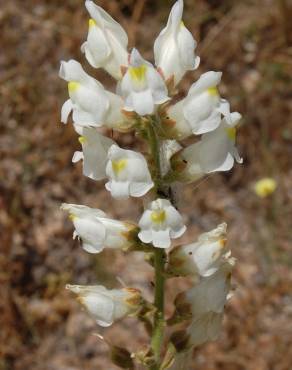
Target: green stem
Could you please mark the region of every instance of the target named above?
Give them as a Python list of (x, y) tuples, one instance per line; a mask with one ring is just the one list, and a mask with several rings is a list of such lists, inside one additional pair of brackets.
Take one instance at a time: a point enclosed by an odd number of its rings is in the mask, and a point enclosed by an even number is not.
[[(151, 348), (153, 352), (156, 364), (150, 368), (152, 370), (158, 370), (161, 362), (161, 349), (163, 344), (164, 330), (164, 289), (165, 279), (164, 275), (165, 265), (165, 252), (163, 249), (155, 248), (154, 255), (155, 283), (155, 290), (154, 305), (156, 309), (154, 316), (153, 329), (151, 341)], [(150, 153), (154, 163), (153, 178), (155, 185), (156, 194), (158, 195), (164, 192), (161, 173), (160, 144), (153, 123), (152, 118), (149, 122), (148, 131), (148, 138)]]
[(155, 252), (155, 296), (154, 303), (156, 310), (154, 317), (154, 325), (153, 332), (151, 340), (151, 346), (158, 366), (160, 362), (161, 348), (163, 343), (164, 325), (164, 287), (165, 279), (163, 275), (164, 270), (165, 254), (164, 249), (157, 249)]

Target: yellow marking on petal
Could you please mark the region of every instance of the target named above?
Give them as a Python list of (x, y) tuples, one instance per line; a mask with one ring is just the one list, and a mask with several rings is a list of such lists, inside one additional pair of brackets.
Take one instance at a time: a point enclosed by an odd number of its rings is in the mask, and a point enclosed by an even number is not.
[(78, 217), (72, 213), (70, 214), (68, 215), (70, 216), (68, 216), (71, 221), (73, 221)]
[(180, 24), (181, 27), (185, 27), (185, 25), (183, 21), (181, 21)]
[(144, 64), (140, 65), (142, 66), (136, 67), (129, 67), (129, 72), (131, 79), (135, 82), (144, 82), (145, 80), (145, 76), (147, 68), (148, 67)]
[(96, 24), (95, 20), (91, 19), (89, 19), (89, 29), (95, 26), (96, 26)]
[(86, 137), (82, 136), (81, 135), (78, 139), (78, 141), (82, 144), (83, 144), (87, 141)]
[(156, 211), (153, 211), (151, 214), (151, 218), (152, 222), (157, 223), (163, 223), (166, 219), (166, 214), (164, 210), (160, 210)]
[(224, 239), (220, 239), (219, 242), (221, 248), (224, 248), (226, 246), (227, 240), (225, 237)]
[(112, 165), (113, 171), (116, 173), (114, 174), (119, 174), (120, 172), (126, 168), (127, 164), (127, 160), (125, 159), (119, 159), (121, 160), (113, 161), (112, 160)]
[(75, 92), (79, 87), (80, 85), (80, 83), (75, 81), (72, 81), (68, 83), (68, 89), (69, 93)]
[(235, 140), (236, 136), (236, 128), (234, 127), (229, 127), (231, 128), (226, 128), (226, 132), (229, 139), (233, 141)]
[(219, 96), (219, 94), (218, 90), (216, 86), (215, 86), (208, 88), (207, 91), (211, 96)]
[(256, 194), (260, 197), (263, 198), (268, 196), (274, 192), (277, 186), (277, 185), (276, 181), (272, 178), (264, 178), (256, 182), (255, 187), (254, 189)]

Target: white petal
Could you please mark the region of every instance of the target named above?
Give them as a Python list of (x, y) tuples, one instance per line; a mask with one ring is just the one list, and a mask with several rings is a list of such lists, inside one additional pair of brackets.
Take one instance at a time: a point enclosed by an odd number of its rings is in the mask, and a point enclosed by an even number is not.
[[(221, 115), (219, 111), (215, 110), (213, 110), (209, 116), (205, 119), (203, 119), (194, 123), (190, 122), (192, 129), (193, 134), (198, 135), (200, 135), (214, 130), (220, 125), (221, 119)], [(188, 113), (191, 114), (193, 113)]]
[(75, 151), (73, 157), (72, 156), (72, 161), (73, 163), (77, 163), (79, 161), (84, 159), (83, 152), (81, 151)]
[(139, 115), (143, 116), (147, 114), (152, 114), (154, 110), (154, 103), (151, 91), (152, 90), (148, 89), (147, 90), (139, 92), (132, 92), (131, 97), (134, 111), (138, 113)]
[(204, 91), (210, 87), (216, 86), (218, 85), (220, 81), (222, 76), (222, 72), (218, 72), (210, 71), (201, 75), (198, 81), (193, 84), (190, 89), (189, 94), (193, 95), (194, 94), (198, 94)]
[(230, 153), (230, 149), (231, 145), (227, 134), (220, 132), (220, 129), (214, 131), (207, 134), (203, 135), (201, 144), (200, 149), (200, 162), (205, 173), (220, 171), (228, 171), (233, 167), (234, 161), (233, 157)]
[(114, 310), (114, 304), (112, 299), (104, 294), (91, 294), (83, 297), (83, 303), (91, 314), (93, 315), (99, 325), (103, 327), (107, 327), (111, 325), (114, 320), (113, 316)]
[(191, 34), (181, 22), (183, 9), (183, 1), (179, 0), (174, 5), (171, 11), (166, 27), (161, 32), (157, 38), (154, 45), (155, 64), (161, 69), (166, 79), (170, 78), (173, 74), (175, 80), (175, 84), (179, 82), (187, 70), (197, 68), (199, 60), (195, 56), (194, 52), (196, 45), (196, 43)]
[(100, 127), (102, 126), (101, 121), (102, 114), (94, 115), (91, 113), (85, 111), (77, 107), (75, 107), (72, 114), (73, 122), (79, 126), (87, 127), (89, 126)]
[(99, 25), (104, 27), (105, 28), (110, 30), (120, 42), (120, 43), (126, 47), (128, 42), (128, 37), (125, 31), (121, 25), (117, 22), (102, 8), (97, 5), (92, 1), (91, 0), (87, 0), (85, 3), (86, 8), (91, 16), (97, 23)]
[(182, 65), (185, 70), (191, 70), (195, 69), (198, 65), (199, 59), (195, 58), (195, 54), (194, 52), (196, 47), (196, 43), (191, 33), (187, 29), (185, 26), (181, 25), (180, 30), (178, 34), (178, 39), (177, 41)]
[(197, 318), (192, 324), (188, 331), (191, 335), (190, 340), (192, 346), (198, 346), (208, 341), (218, 339), (219, 334), (222, 326), (223, 315), (221, 314), (210, 312), (203, 315)]
[(226, 122), (230, 125), (232, 124), (232, 122), (230, 110), (230, 105), (228, 101), (224, 99), (221, 99), (220, 104), (218, 108), (219, 112), (225, 117)]
[(154, 184), (152, 181), (148, 183), (145, 182), (145, 183), (134, 182), (136, 183), (130, 183), (129, 192), (131, 196), (136, 197), (140, 197), (146, 194), (154, 185)]
[(84, 43), (82, 47), (82, 51), (85, 52), (87, 58), (90, 64), (96, 67), (102, 67), (116, 79), (122, 79), (121, 66), (126, 66), (128, 62), (128, 55), (127, 50), (128, 38), (126, 33), (122, 27), (107, 13), (100, 7), (95, 4), (91, 1), (86, 1), (85, 5), (92, 18), (94, 19), (95, 23), (90, 25), (87, 42)]
[(68, 82), (72, 81), (77, 82), (81, 84), (87, 84), (91, 86), (98, 85), (102, 86), (101, 85), (100, 83), (89, 76), (83, 69), (80, 63), (72, 59), (67, 62), (63, 61), (61, 61), (61, 62), (59, 74), (60, 77)]
[(94, 218), (81, 218), (77, 217), (73, 221), (78, 236), (82, 239), (83, 245), (82, 245), (85, 250), (91, 253), (98, 253), (102, 251), (104, 247), (105, 233), (105, 228), (101, 222)]
[(97, 86), (93, 88), (89, 88), (81, 84), (76, 90), (70, 93), (70, 97), (77, 107), (73, 109), (73, 119), (76, 124), (83, 125), (94, 125), (98, 127), (102, 125), (105, 120), (105, 115), (109, 107), (109, 100), (103, 87)]
[(71, 99), (68, 99), (63, 105), (61, 111), (61, 122), (62, 122), (66, 124), (68, 120), (69, 115), (71, 112), (73, 108), (73, 105)]
[(143, 242), (146, 243), (151, 243), (153, 238), (152, 235), (152, 231), (150, 230), (141, 230), (138, 234), (139, 239)]
[(107, 190), (111, 192), (112, 197), (119, 199), (125, 199), (129, 198), (129, 182), (123, 181), (125, 182), (118, 182), (113, 180), (111, 181), (106, 183), (105, 186)]
[(230, 115), (230, 122), (227, 122), (225, 119), (226, 124), (227, 124), (232, 127), (236, 126), (240, 120), (241, 120), (242, 116), (240, 113), (236, 112), (232, 112)]
[(84, 175), (91, 178), (95, 180), (103, 180), (106, 176), (106, 165), (108, 152), (109, 148), (113, 145), (114, 141), (102, 135), (95, 129), (84, 128), (83, 135), (85, 139), (84, 143), (82, 144), (83, 150), (84, 159), (83, 166), (83, 171)]
[(153, 245), (158, 248), (169, 248), (171, 244), (171, 238), (170, 240), (169, 230), (160, 230), (156, 231), (154, 230), (152, 231), (153, 241)]
[(102, 67), (105, 62), (106, 64), (106, 59), (111, 55), (111, 49), (105, 36), (103, 30), (95, 26), (93, 26), (89, 29), (87, 41), (83, 43), (81, 47), (81, 51), (85, 54), (86, 58), (91, 65), (96, 68)]

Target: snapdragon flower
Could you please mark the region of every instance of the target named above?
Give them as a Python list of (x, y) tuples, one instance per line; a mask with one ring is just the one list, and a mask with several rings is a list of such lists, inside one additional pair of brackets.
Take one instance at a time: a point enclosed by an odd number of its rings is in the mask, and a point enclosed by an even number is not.
[(75, 230), (73, 234), (74, 239), (77, 235), (81, 240), (83, 249), (90, 253), (100, 253), (105, 248), (118, 248), (116, 249), (126, 248), (133, 244), (134, 237), (136, 226), (126, 222), (122, 222), (108, 218), (104, 212), (98, 209), (90, 208), (86, 206), (73, 204), (69, 204), (63, 203), (61, 209), (68, 212), (70, 218), (74, 224)]
[(218, 271), (209, 277), (203, 278), (200, 283), (188, 292), (187, 292), (185, 297), (187, 302), (191, 303), (192, 319), (192, 324), (187, 331), (190, 336), (189, 343), (192, 347), (200, 345), (208, 341), (212, 341), (218, 339), (222, 325), (224, 308), (226, 301), (230, 295), (230, 284), (231, 272), (234, 266), (235, 261), (231, 256), (220, 268)]
[(192, 35), (185, 26), (182, 21), (183, 5), (183, 0), (178, 0), (174, 5), (171, 10), (166, 27), (161, 31), (154, 44), (155, 64), (161, 71), (166, 80), (173, 78), (175, 86), (179, 82), (187, 70), (193, 70), (197, 68), (201, 59), (195, 55), (195, 49), (197, 44)]
[(124, 109), (127, 111), (133, 111), (142, 116), (153, 113), (156, 105), (161, 104), (169, 100), (167, 89), (165, 84), (161, 76), (150, 63), (143, 59), (137, 49), (133, 49), (130, 56), (129, 65), (128, 69), (123, 78), (118, 88), (118, 91), (125, 100), (125, 104)]
[(195, 276), (199, 275), (205, 277), (209, 276), (216, 272), (219, 269), (227, 255), (226, 240), (226, 229), (227, 225), (224, 223), (219, 225), (214, 229), (199, 236), (198, 241), (190, 244), (176, 247), (169, 253), (169, 271), (174, 274), (183, 276), (190, 275)]
[(209, 173), (224, 171), (228, 171), (233, 167), (235, 159), (239, 163), (243, 162), (235, 145), (236, 139), (236, 126), (241, 118), (240, 114), (236, 112), (230, 114), (230, 120), (223, 118), (219, 126), (216, 130), (207, 133), (202, 136), (201, 140), (187, 147), (172, 158), (172, 168), (179, 173), (178, 175), (182, 181), (194, 181)]
[(100, 7), (90, 0), (86, 0), (85, 5), (91, 17), (89, 21), (89, 28), (87, 40), (81, 47), (82, 52), (84, 52), (89, 63), (96, 68), (103, 68), (111, 75), (118, 80), (122, 78), (122, 69), (128, 65), (128, 54), (127, 49), (128, 41), (128, 37), (126, 33), (119, 23), (114, 20), (111, 16)]
[(96, 129), (90, 128), (78, 128), (79, 133), (83, 133), (79, 140), (82, 146), (83, 151), (76, 151), (72, 159), (74, 163), (83, 160), (83, 174), (88, 177), (94, 180), (102, 180), (108, 177), (109, 181), (105, 185), (106, 189), (111, 192), (111, 195), (115, 198), (128, 198), (129, 196), (140, 197), (146, 194), (154, 185), (148, 167), (147, 162), (141, 153), (130, 150), (126, 150), (118, 147), (114, 141), (100, 134)]
[(154, 185), (148, 167), (146, 160), (142, 154), (131, 150), (126, 150), (121, 148), (116, 145), (112, 145), (108, 152), (108, 161), (106, 167), (106, 174), (110, 180), (105, 185), (107, 190), (110, 191), (112, 196), (116, 198), (128, 198), (129, 196), (140, 197), (146, 194)]
[(77, 130), (82, 135), (78, 138), (82, 146), (82, 151), (76, 151), (73, 156), (72, 160), (73, 164), (83, 159), (83, 174), (88, 177), (94, 180), (101, 180), (106, 178), (106, 164), (108, 160), (108, 150), (115, 142), (111, 139), (100, 134), (96, 129), (92, 128), (82, 128), (78, 127)]
[(73, 110), (73, 121), (76, 125), (88, 127), (89, 126), (97, 127), (106, 126), (111, 128), (123, 126), (123, 122), (125, 118), (122, 114), (122, 110), (123, 102), (121, 97), (105, 90), (101, 83), (88, 75), (77, 61), (73, 60), (66, 62), (62, 61), (60, 67), (59, 76), (68, 82), (68, 90), (70, 98), (63, 104), (61, 115), (61, 120), (63, 123), (67, 123), (69, 115)]
[(141, 230), (138, 235), (141, 241), (145, 243), (153, 243), (154, 247), (161, 248), (166, 248), (170, 247), (171, 243), (171, 239), (179, 238), (185, 232), (186, 228), (184, 224), (181, 216), (177, 210), (172, 206), (169, 200), (163, 199), (157, 199), (154, 201), (152, 201), (144, 212), (139, 222), (139, 226)]
[(169, 108), (168, 115), (171, 120), (184, 122), (179, 125), (189, 125), (192, 132), (196, 135), (203, 134), (215, 130), (220, 124), (222, 115), (227, 117), (228, 121), (229, 119), (230, 111), (229, 104), (226, 100), (221, 98), (218, 91), (217, 86), (220, 82), (222, 73), (220, 72), (209, 71), (200, 76), (199, 80), (192, 85), (186, 98)]
[(104, 286), (97, 285), (93, 286), (71, 285), (67, 284), (66, 288), (77, 294), (79, 302), (83, 304), (87, 310), (93, 317), (99, 326), (106, 327), (111, 326), (116, 321), (126, 316), (134, 314), (139, 309), (141, 302), (141, 294), (139, 290), (133, 288), (115, 289), (110, 290), (105, 288)]
[(179, 294), (175, 300), (175, 305), (176, 309), (174, 317), (191, 320), (191, 324), (184, 333), (179, 331), (180, 336), (185, 338), (181, 351), (188, 351), (194, 347), (202, 344), (210, 340), (216, 340), (219, 336), (223, 318), (224, 308), (226, 301), (230, 296), (231, 281), (231, 272), (235, 263), (235, 259), (229, 256), (220, 266), (216, 272), (209, 276), (204, 277), (193, 287), (187, 291)]

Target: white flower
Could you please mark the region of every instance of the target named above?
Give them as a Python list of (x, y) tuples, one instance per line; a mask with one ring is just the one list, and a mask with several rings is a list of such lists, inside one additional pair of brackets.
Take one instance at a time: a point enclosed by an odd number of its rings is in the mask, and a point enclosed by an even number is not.
[(183, 5), (183, 0), (178, 0), (174, 5), (170, 13), (167, 25), (161, 32), (155, 42), (154, 47), (155, 63), (158, 68), (160, 68), (166, 80), (174, 76), (174, 83), (177, 84), (182, 78), (186, 71), (197, 69), (201, 58), (195, 56), (195, 49), (197, 44), (192, 35), (187, 29), (182, 21)]
[(230, 286), (231, 272), (234, 266), (235, 260), (230, 257), (220, 268), (217, 272), (210, 276), (201, 279), (200, 283), (185, 294), (185, 300), (191, 304), (192, 320), (192, 324), (188, 331), (190, 335), (190, 342), (192, 346), (197, 346), (209, 340), (217, 340), (222, 324), (224, 307), (230, 293)]
[(119, 96), (105, 90), (103, 86), (98, 81), (91, 77), (85, 72), (80, 64), (76, 60), (71, 60), (67, 62), (61, 61), (59, 76), (68, 82), (68, 90), (70, 98), (63, 104), (61, 115), (61, 121), (66, 124), (67, 122), (69, 114), (73, 111), (73, 122), (78, 125), (87, 127), (89, 126), (100, 127), (104, 125), (111, 128), (122, 126), (124, 118), (122, 112), (123, 101)]
[(216, 228), (209, 232), (204, 233), (200, 235), (197, 242), (182, 246), (178, 246), (171, 251), (169, 255), (169, 271), (179, 275), (191, 275), (195, 276), (198, 274), (201, 276), (206, 277), (211, 275), (217, 271), (225, 260), (224, 256), (227, 254), (226, 241), (226, 229), (227, 225), (223, 223)]
[(225, 303), (230, 296), (230, 288), (231, 272), (236, 261), (231, 257), (228, 257), (225, 262), (221, 264), (219, 269), (210, 276), (201, 278), (200, 282), (188, 291), (179, 294), (175, 299), (176, 313), (180, 317), (193, 320), (191, 326), (187, 329), (188, 343), (186, 346), (187, 349), (201, 344), (209, 340), (214, 340), (218, 337), (222, 322)]
[(214, 273), (211, 276), (203, 277), (198, 284), (185, 293), (185, 300), (191, 304), (191, 310), (193, 319), (194, 319), (207, 312), (214, 312), (221, 313), (224, 311), (224, 307), (228, 295), (230, 290), (230, 286), (231, 272), (235, 264), (235, 260), (230, 256), (225, 263), (221, 264), (220, 268)]
[(115, 289), (110, 290), (98, 285), (94, 286), (68, 285), (65, 287), (78, 295), (78, 300), (84, 305), (87, 310), (95, 319), (98, 325), (103, 327), (107, 327), (111, 325), (116, 321), (128, 315), (134, 314), (140, 306), (141, 300), (141, 295), (139, 290), (131, 288)]
[(116, 198), (128, 198), (129, 196), (140, 197), (146, 194), (154, 185), (145, 159), (142, 154), (136, 152), (131, 150), (126, 150), (121, 148), (116, 145), (112, 145), (108, 152), (108, 161), (106, 167), (106, 174), (110, 180), (105, 185), (107, 190), (110, 191), (112, 196)]
[(228, 120), (224, 118), (217, 129), (202, 136), (200, 151), (200, 160), (201, 166), (204, 172), (207, 173), (223, 171), (228, 171), (234, 166), (234, 158), (239, 163), (243, 162), (242, 158), (239, 155), (237, 148), (235, 147), (236, 135), (236, 126), (241, 118), (240, 114), (236, 112), (230, 114), (230, 119)]
[(124, 109), (128, 111), (134, 111), (141, 116), (154, 113), (155, 105), (161, 104), (169, 100), (165, 83), (160, 75), (149, 62), (144, 60), (136, 49), (133, 49), (130, 56), (129, 67), (120, 84), (118, 89), (120, 93), (125, 99), (125, 105)]
[(83, 174), (88, 177), (94, 180), (101, 180), (106, 178), (106, 164), (108, 160), (108, 151), (110, 147), (114, 144), (114, 141), (109, 138), (102, 135), (94, 128), (77, 128), (78, 132), (81, 133), (79, 140), (82, 146), (83, 152), (77, 150), (72, 158), (73, 164), (82, 159), (83, 161)]
[(110, 15), (92, 1), (86, 0), (85, 5), (91, 17), (89, 21), (89, 30), (87, 40), (82, 46), (81, 49), (85, 54), (88, 61), (93, 67), (98, 68), (102, 67), (103, 68), (116, 79), (122, 79), (122, 67), (127, 66), (128, 62), (128, 51), (127, 53), (128, 38), (126, 33), (119, 23), (114, 20)]
[(241, 117), (240, 113), (235, 112), (230, 114), (230, 124), (225, 117), (217, 129), (203, 135), (201, 141), (195, 143), (182, 150), (172, 161), (173, 165), (173, 169), (179, 171), (179, 177), (185, 181), (194, 181), (206, 174), (214, 172), (227, 171), (233, 167), (234, 163), (234, 158), (238, 163), (242, 163), (242, 161), (235, 146), (236, 133), (236, 129), (235, 127)]
[(77, 235), (82, 241), (82, 246), (88, 253), (100, 253), (105, 247), (110, 248), (124, 248), (130, 246), (132, 242), (131, 233), (135, 230), (136, 226), (129, 223), (119, 221), (108, 218), (104, 212), (98, 209), (90, 208), (86, 206), (64, 203), (66, 204), (62, 204), (61, 209), (69, 212), (70, 218), (74, 224), (75, 230), (73, 235), (74, 239)]
[(145, 243), (153, 243), (154, 246), (160, 248), (166, 248), (170, 247), (171, 243), (171, 238), (173, 239), (178, 238), (185, 232), (186, 228), (184, 224), (181, 216), (178, 211), (174, 208), (168, 200), (164, 199), (157, 199), (151, 202), (148, 207), (144, 212), (139, 222), (139, 226), (141, 230), (138, 235), (141, 241)]
[(60, 67), (59, 76), (68, 82), (68, 88), (70, 99), (65, 102), (62, 108), (62, 116), (61, 118), (62, 122), (66, 123), (70, 113), (73, 109), (73, 122), (79, 125), (85, 125), (100, 126), (104, 115), (109, 106), (109, 103), (103, 87), (99, 82), (87, 75), (80, 64), (76, 60), (71, 60), (67, 62), (62, 61)]
[(172, 107), (168, 112), (171, 119), (186, 121), (183, 125), (188, 124), (194, 134), (199, 135), (216, 129), (220, 125), (222, 113), (229, 120), (229, 103), (225, 100), (221, 98), (218, 92), (217, 87), (221, 79), (222, 73), (210, 71), (201, 75), (198, 81), (192, 85), (186, 98), (182, 102), (179, 102)]

